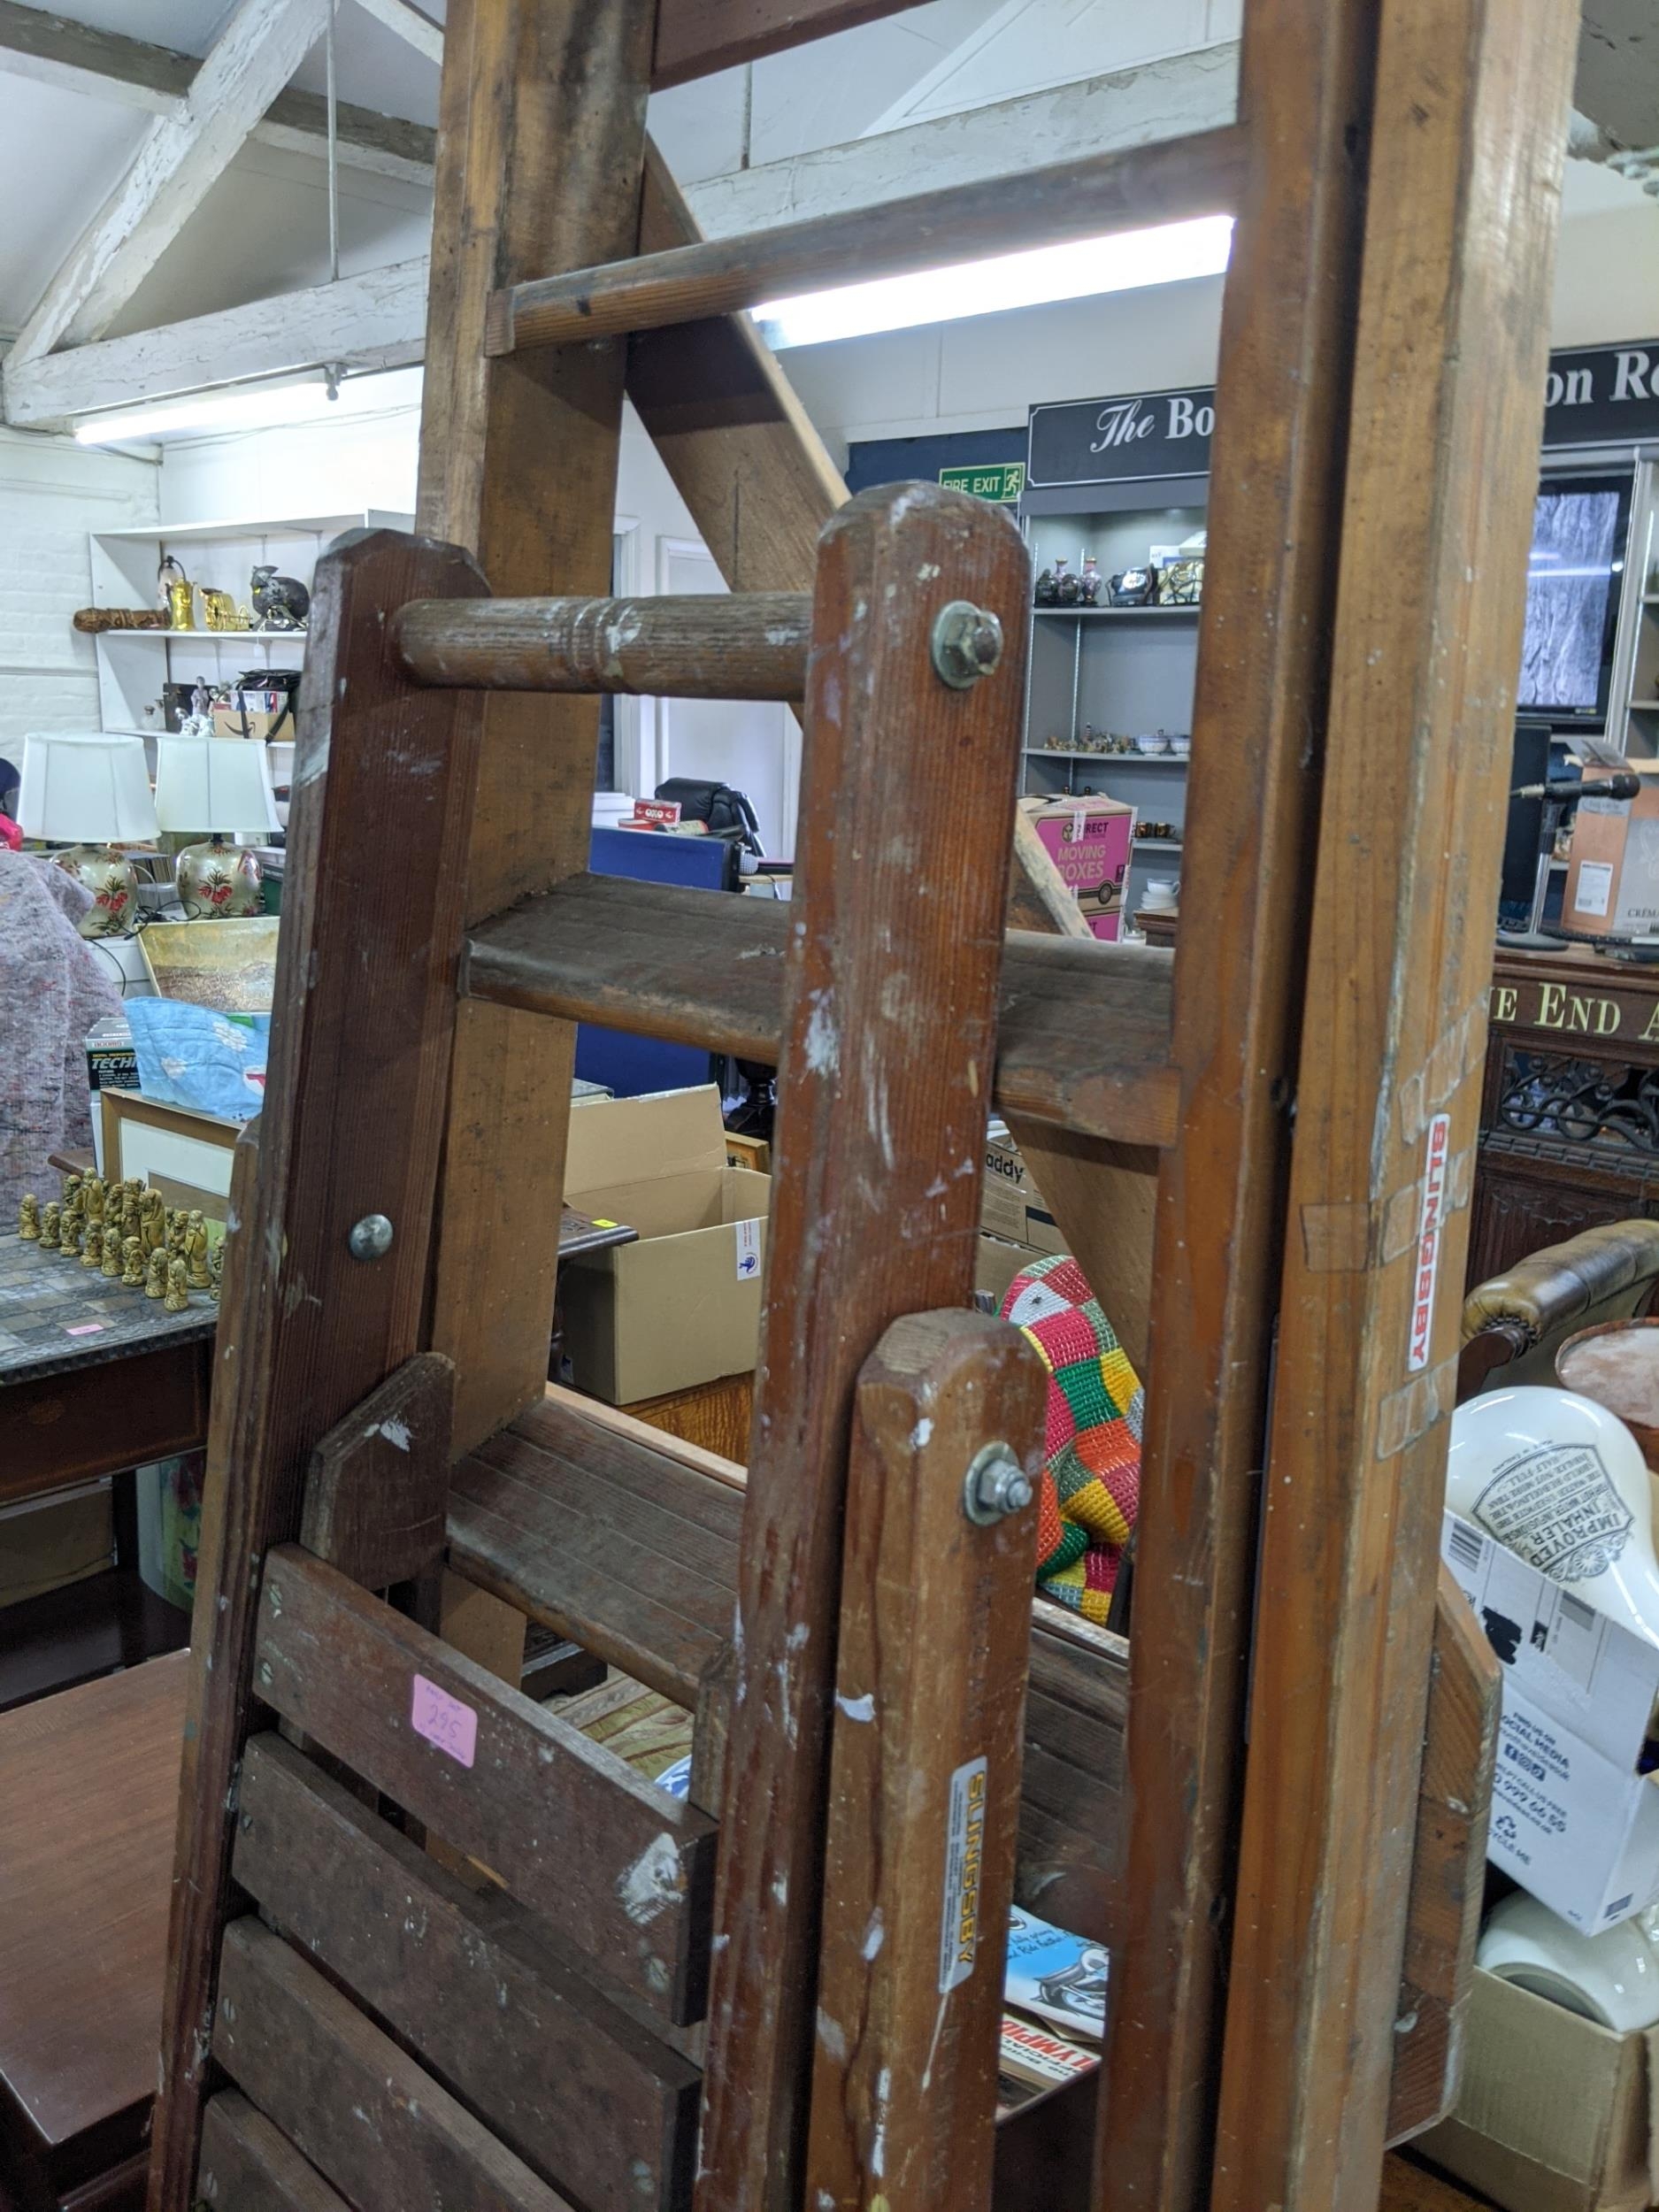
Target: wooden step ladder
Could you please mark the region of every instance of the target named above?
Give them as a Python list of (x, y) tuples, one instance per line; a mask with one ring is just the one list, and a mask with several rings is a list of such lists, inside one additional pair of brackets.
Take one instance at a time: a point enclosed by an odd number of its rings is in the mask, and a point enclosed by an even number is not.
[[(1449, 1621), (1425, 1769), (1440, 1471), (1544, 355), (1544, 316), (1575, 12), (1546, 0), (1249, 0), (1236, 124), (1215, 134), (707, 246), (644, 138), (647, 90), (885, 11), (830, 0), (454, 0), (446, 31), (419, 536), (348, 541), (320, 565), (304, 692), (267, 1107), (238, 1150), (204, 1538), (150, 2208), (508, 2206), (747, 2212), (1079, 2204), (1110, 2212), (1364, 2212), (1384, 2143), (1444, 2108), (1468, 1943), (1491, 1685)], [(1224, 320), (1187, 849), (1190, 904), (1179, 956), (1016, 930), (1004, 936), (1031, 572), (1018, 534), (996, 511), (926, 485), (846, 495), (742, 310), (782, 288), (1225, 209), (1238, 217)], [(544, 1386), (574, 1024), (586, 1019), (777, 1061), (782, 1071), (763, 1341), (747, 1476)], [(985, 1113), (1005, 1110), (1075, 1250), (1150, 1368), (1135, 1624), (1128, 1647), (1030, 1600), (1042, 1375), (1018, 1336), (970, 1310)], [(803, 827), (791, 905), (605, 883), (585, 873), (599, 691), (801, 700)], [(1111, 1947), (1112, 2000), (1094, 2173), (998, 2158), (992, 2124), (1001, 1924), (1011, 1892)], [(691, 1795), (680, 1804), (467, 1655), (445, 1631), (443, 1565), (695, 1711)], [(728, 602), (609, 601), (613, 482), (626, 393), (736, 595)], [(1445, 1221), (1423, 1217), (1425, 1132), (1451, 1162)], [(1412, 1321), (1428, 1228), (1452, 1295)], [(1018, 869), (1015, 914), (1064, 918)], [(1414, 1842), (1433, 1910), (1408, 1916)]]

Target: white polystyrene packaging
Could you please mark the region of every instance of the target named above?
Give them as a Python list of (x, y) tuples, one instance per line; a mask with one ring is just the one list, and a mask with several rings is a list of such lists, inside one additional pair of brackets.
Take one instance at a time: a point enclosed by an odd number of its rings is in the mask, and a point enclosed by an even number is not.
[(1625, 1424), (1591, 1400), (1555, 1387), (1521, 1386), (1489, 1393), (1459, 1407), (1452, 1417), (1446, 1504), (1558, 1582), (1653, 1644), (1659, 1644), (1659, 1566), (1653, 1551), (1653, 1492), (1641, 1450)]

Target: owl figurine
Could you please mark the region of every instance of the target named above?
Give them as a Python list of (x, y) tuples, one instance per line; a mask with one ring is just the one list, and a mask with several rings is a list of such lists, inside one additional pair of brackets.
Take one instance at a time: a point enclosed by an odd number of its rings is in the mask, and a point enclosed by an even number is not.
[(48, 1201), (43, 1211), (39, 1241), (42, 1250), (55, 1252), (58, 1249), (61, 1208), (58, 1201)]
[(165, 1294), (165, 1310), (172, 1314), (188, 1310), (189, 1302), (186, 1263), (182, 1257), (175, 1256), (168, 1260), (166, 1285)]
[(151, 1299), (164, 1299), (167, 1287), (167, 1262), (165, 1254), (159, 1247), (150, 1251), (145, 1272), (144, 1286), (145, 1295)]
[(121, 1272), (121, 1240), (119, 1225), (105, 1223), (101, 1238), (101, 1274), (106, 1279), (119, 1281)]
[(19, 1204), (18, 1233), (21, 1241), (39, 1241), (41, 1234), (38, 1199), (32, 1194), (25, 1194)]
[(121, 1243), (122, 1263), (120, 1279), (124, 1286), (142, 1288), (144, 1282), (144, 1252), (142, 1240), (136, 1233), (125, 1237)]

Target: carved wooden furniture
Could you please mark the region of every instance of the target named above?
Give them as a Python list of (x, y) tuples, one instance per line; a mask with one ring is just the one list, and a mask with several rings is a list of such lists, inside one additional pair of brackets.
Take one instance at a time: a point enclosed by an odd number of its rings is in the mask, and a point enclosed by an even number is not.
[(1494, 962), (1468, 1267), (1469, 1286), (1505, 1271), (1540, 1246), (1609, 1222), (1659, 1215), (1659, 970), (1564, 945), (1558, 953), (1499, 952)]
[[(1096, 2166), (1053, 2193), (1103, 2212), (1371, 2212), (1383, 2146), (1445, 2106), (1491, 1709), (1468, 1664), (1460, 1754), (1424, 1761), (1453, 1314), (1427, 1262), (1459, 1277), (1464, 1215), (1446, 1164), (1470, 1148), (1529, 522), (1553, 223), (1575, 23), (1563, 0), (1251, 0), (1235, 127), (755, 242), (703, 246), (643, 136), (648, 88), (883, 11), (758, 0), (455, 0), (446, 34), (419, 539), (373, 534), (319, 568), (266, 1110), (240, 1149), (182, 1807), (151, 2212), (210, 2200), (398, 2212), (420, 2192), (491, 2205), (783, 2212), (828, 2201), (969, 2212), (995, 2200), (990, 2070), (1000, 1918), (1022, 1860), (1056, 1869), (1044, 1900), (1110, 1935), (1114, 1994)], [(1238, 211), (1224, 324), (1187, 851), (1215, 907), (1175, 954), (1002, 931), (1030, 576), (1004, 519), (933, 486), (843, 492), (739, 307), (780, 280), (914, 265), (913, 256), (1139, 224), (1200, 203)], [(590, 1018), (780, 1064), (769, 1292), (745, 1484), (542, 1389), (573, 1024)], [(1125, 1732), (1102, 1707), (1118, 1647), (1029, 1628), (1030, 1526), (1016, 1466), (1038, 1450), (1041, 1378), (1008, 1331), (969, 1313), (984, 1115), (992, 1098), (1071, 1169), (1033, 1164), (1070, 1241), (1092, 1267), (1127, 1179), (1154, 1192), (1146, 1476)], [(585, 876), (598, 687), (802, 698), (804, 833), (790, 909)], [(450, 1563), (695, 1711), (691, 1800), (670, 1801), (495, 1680), (433, 1629), (446, 1524)], [(623, 391), (628, 391), (735, 592), (721, 607), (603, 603)], [(373, 817), (398, 866), (373, 902), (342, 860)], [(447, 1870), (455, 1848), (501, 1880), (480, 1897)]]
[(146, 2138), (164, 1981), (170, 1865), (186, 1688), (186, 1662), (181, 1655), (160, 1658), (0, 1717), (0, 2201), (9, 2188), (20, 2211), (130, 2212), (143, 2202)]

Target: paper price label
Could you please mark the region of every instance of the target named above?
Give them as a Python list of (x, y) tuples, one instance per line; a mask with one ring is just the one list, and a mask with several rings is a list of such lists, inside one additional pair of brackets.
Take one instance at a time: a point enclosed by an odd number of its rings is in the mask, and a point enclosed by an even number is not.
[(411, 1724), (415, 1732), (464, 1767), (471, 1769), (475, 1760), (478, 1723), (477, 1710), (450, 1695), (419, 1672), (412, 1679)]
[(738, 1280), (749, 1280), (758, 1277), (761, 1270), (760, 1223), (757, 1217), (735, 1224), (735, 1271)]
[(973, 1973), (979, 1936), (979, 1903), (987, 1807), (987, 1763), (983, 1755), (959, 1766), (951, 1776), (947, 1816), (938, 1990), (945, 1994), (966, 1981)]

